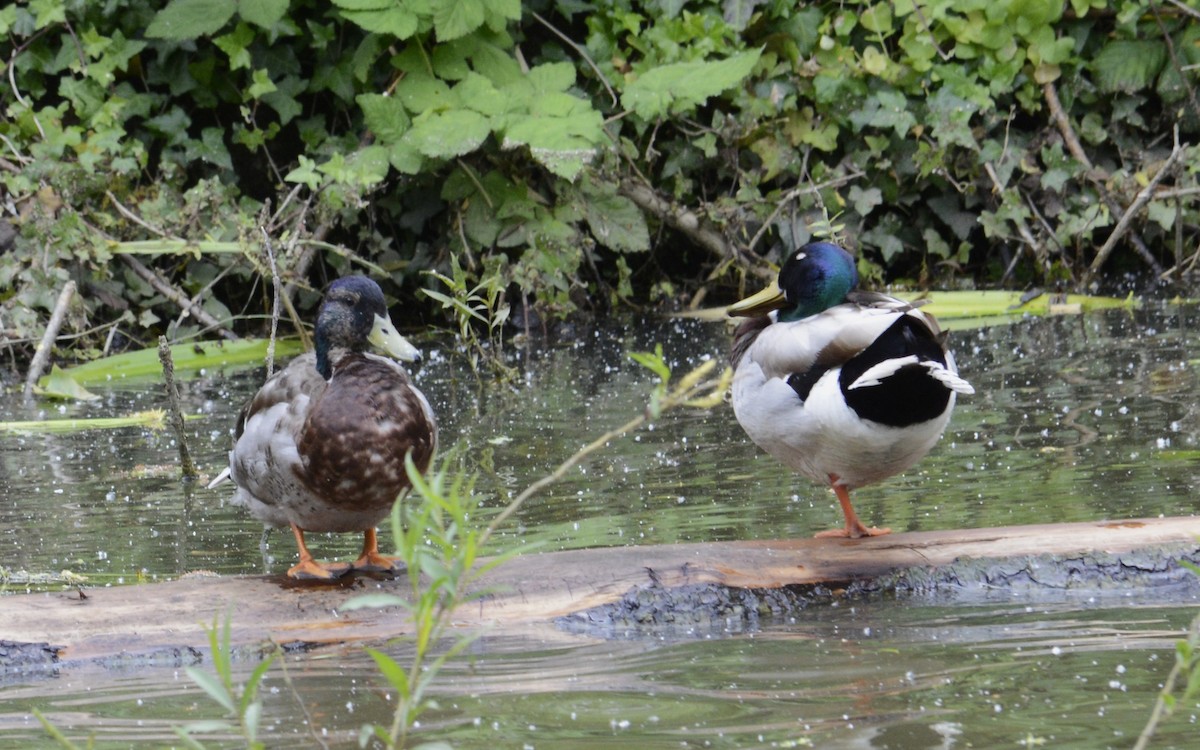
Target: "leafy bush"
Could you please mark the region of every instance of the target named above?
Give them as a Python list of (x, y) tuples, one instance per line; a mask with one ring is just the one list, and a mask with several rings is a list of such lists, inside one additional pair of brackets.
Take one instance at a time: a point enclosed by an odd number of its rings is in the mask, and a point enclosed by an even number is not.
[[(264, 277), (315, 285), (357, 263), (392, 279), (397, 298), (450, 276), (457, 258), (464, 288), (500, 289), (544, 316), (656, 302), (678, 304), (766, 272), (772, 244), (794, 245), (822, 226), (859, 250), (866, 276), (931, 283), (1062, 282), (1084, 287), (1099, 270), (1190, 268), (1197, 227), (1195, 138), (1200, 118), (1195, 88), (1200, 42), (1197, 0), (1160, 4), (1146, 0), (904, 0), (795, 3), (790, 0), (333, 0), (172, 0), (164, 5), (143, 0), (39, 0), (0, 8), (8, 91), (0, 171), (5, 223), (18, 232), (0, 261), (3, 327), (11, 340), (34, 337), (62, 282), (74, 277), (86, 292), (72, 319), (81, 355), (100, 347), (110, 329), (147, 340), (166, 327), (175, 339), (216, 327), (240, 330), (271, 307)], [(431, 320), (454, 312), (428, 297), (413, 313)], [(318, 296), (301, 292), (301, 311)]]

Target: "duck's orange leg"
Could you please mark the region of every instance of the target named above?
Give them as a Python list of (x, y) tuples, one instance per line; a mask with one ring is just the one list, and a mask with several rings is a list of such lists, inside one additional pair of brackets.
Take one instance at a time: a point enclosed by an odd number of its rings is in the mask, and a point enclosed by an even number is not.
[(837, 496), (846, 520), (844, 528), (825, 531), (814, 535), (818, 538), (859, 538), (867, 536), (878, 536), (891, 533), (891, 528), (884, 528), (866, 527), (859, 519), (852, 506), (849, 495), (849, 490), (843, 485), (838, 484), (839, 477), (830, 473), (829, 477), (832, 488)]
[(353, 569), (377, 572), (394, 572), (397, 568), (398, 558), (381, 555), (378, 551), (377, 532), (375, 528), (371, 528), (364, 531), (364, 543), (360, 557), (351, 564)]
[(292, 522), (291, 527), (297, 543), (299, 552), (299, 562), (286, 572), (289, 577), (299, 579), (308, 579), (331, 580), (343, 576), (351, 570), (350, 566), (344, 563), (319, 563), (314, 559), (305, 542), (304, 530)]

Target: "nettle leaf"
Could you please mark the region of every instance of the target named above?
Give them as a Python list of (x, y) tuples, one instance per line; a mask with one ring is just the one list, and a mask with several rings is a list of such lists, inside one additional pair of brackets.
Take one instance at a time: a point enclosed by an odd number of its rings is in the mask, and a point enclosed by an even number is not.
[(626, 86), (621, 98), (624, 107), (647, 119), (657, 119), (672, 113), (682, 113), (702, 104), (709, 98), (737, 85), (749, 75), (760, 56), (762, 50), (752, 50), (718, 61), (698, 61), (670, 64), (648, 70), (636, 80)]
[(396, 97), (377, 94), (361, 94), (355, 99), (363, 113), (366, 125), (383, 143), (390, 144), (398, 142), (410, 128), (411, 120), (403, 104)]
[(193, 39), (212, 34), (222, 28), (233, 16), (237, 9), (237, 0), (172, 0), (168, 5), (157, 13), (146, 30), (146, 37), (178, 40)]
[(1107, 93), (1134, 93), (1151, 85), (1167, 60), (1166, 46), (1160, 41), (1119, 40), (1108, 43), (1093, 59), (1091, 65), (1097, 87)]
[(620, 252), (644, 252), (649, 250), (650, 244), (649, 234), (644, 215), (630, 199), (615, 193), (585, 196), (586, 221), (592, 234), (598, 242), (611, 249)]
[(283, 18), (289, 6), (290, 0), (238, 0), (238, 12), (241, 18), (248, 22), (259, 26), (265, 29), (270, 29)]
[(574, 180), (586, 165), (593, 160), (597, 152), (597, 145), (605, 139), (601, 114), (594, 110), (584, 101), (576, 99), (577, 105), (572, 111), (561, 116), (542, 116), (535, 112), (515, 120), (504, 131), (503, 148), (510, 149), (522, 145), (528, 146), (533, 157), (554, 174), (569, 180)]
[(434, 27), (439, 41), (450, 41), (464, 36), (474, 31), (484, 24), (485, 16), (484, 0), (432, 0)]
[(576, 68), (570, 63), (550, 63), (536, 66), (530, 70), (527, 78), (537, 93), (564, 92), (574, 84), (576, 75)]
[(498, 90), (489, 79), (477, 73), (470, 72), (453, 89), (454, 94), (463, 106), (490, 117), (494, 117), (509, 111), (510, 107), (519, 103), (512, 101)]
[(418, 29), (418, 16), (406, 6), (392, 0), (333, 0), (343, 17), (370, 32), (391, 34), (401, 40), (411, 38)]
[(416, 74), (408, 76), (396, 86), (395, 95), (404, 105), (407, 110), (414, 115), (426, 112), (446, 109), (458, 106), (458, 100), (445, 82), (427, 75)]
[(405, 135), (403, 141), (425, 156), (436, 158), (453, 158), (473, 151), (480, 146), (491, 132), (491, 126), (488, 119), (476, 112), (465, 109), (453, 109), (448, 111), (427, 113), (415, 119), (412, 127)]

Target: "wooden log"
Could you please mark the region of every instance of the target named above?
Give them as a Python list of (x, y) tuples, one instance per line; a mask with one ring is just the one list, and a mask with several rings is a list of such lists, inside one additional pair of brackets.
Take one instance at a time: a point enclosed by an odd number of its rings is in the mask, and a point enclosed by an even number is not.
[[(555, 623), (587, 621), (586, 614), (648, 591), (671, 592), (695, 586), (764, 591), (810, 586), (837, 586), (874, 581), (908, 570), (935, 571), (963, 560), (1030, 561), (1089, 555), (1141, 555), (1152, 549), (1170, 549), (1169, 561), (1200, 556), (1200, 517), (1186, 517), (904, 533), (857, 540), (804, 539), (726, 542), (604, 548), (527, 554), (501, 564), (479, 582), (487, 596), (460, 609), (456, 621), (463, 627), (487, 626), (489, 631), (535, 633), (549, 640), (576, 638)], [(246, 647), (272, 640), (301, 647), (348, 643), (377, 643), (410, 632), (402, 607), (343, 611), (346, 601), (362, 593), (380, 591), (403, 594), (407, 580), (348, 579), (336, 584), (293, 583), (280, 576), (188, 576), (169, 582), (84, 590), (84, 599), (77, 591), (0, 596), (0, 646), (47, 643), (63, 662), (153, 660), (201, 653), (208, 643), (203, 627), (230, 612), (233, 645)]]

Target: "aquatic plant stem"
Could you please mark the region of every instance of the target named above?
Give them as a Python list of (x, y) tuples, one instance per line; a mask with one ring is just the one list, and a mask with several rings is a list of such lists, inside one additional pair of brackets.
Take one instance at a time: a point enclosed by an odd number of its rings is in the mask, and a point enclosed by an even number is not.
[[(1145, 750), (1148, 746), (1156, 732), (1159, 724), (1171, 711), (1174, 701), (1172, 696), (1176, 682), (1182, 673), (1195, 668), (1195, 662), (1187, 663), (1179, 654), (1177, 649), (1177, 657), (1174, 665), (1163, 685), (1150, 716), (1138, 739), (1132, 750)], [(1189, 654), (1200, 646), (1200, 615), (1196, 615), (1191, 622), (1186, 643), (1189, 647)]]
[(159, 336), (159, 357), (162, 364), (164, 381), (171, 417), (171, 424), (175, 433), (179, 449), (182, 479), (190, 481), (198, 478), (198, 472), (188, 450), (184, 426), (184, 418), (180, 405), (174, 374), (174, 366), (169, 344), (165, 336)]
[(66, 282), (60, 293), (49, 321), (28, 370), (23, 393), (25, 398), (31, 398), (33, 388), (48, 363), (53, 346), (63, 322), (67, 309), (76, 289), (76, 282), (72, 280)]

